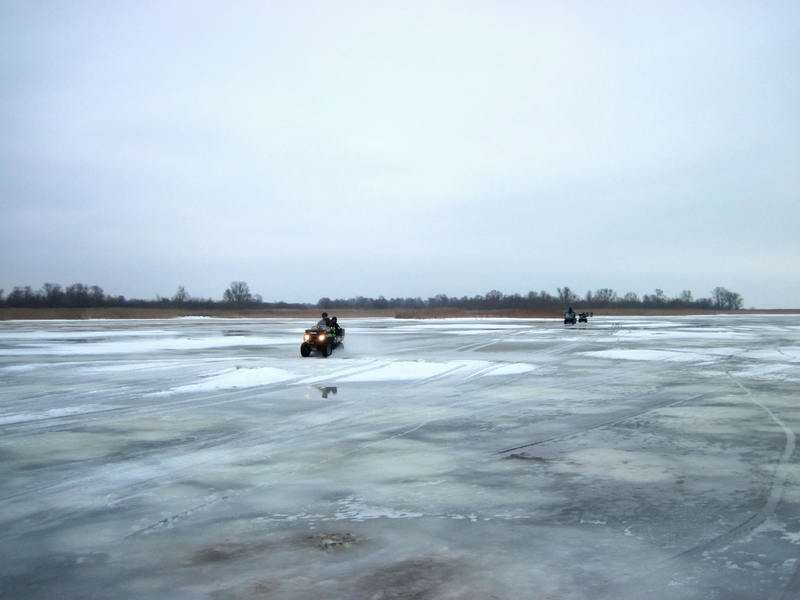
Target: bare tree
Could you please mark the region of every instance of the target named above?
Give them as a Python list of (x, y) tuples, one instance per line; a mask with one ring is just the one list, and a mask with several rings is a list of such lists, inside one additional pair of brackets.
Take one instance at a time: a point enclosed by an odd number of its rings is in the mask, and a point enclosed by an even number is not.
[(180, 285), (177, 289), (172, 299), (176, 304), (182, 304), (186, 302), (190, 297), (184, 286)]
[[(446, 307), (450, 301), (449, 297), (445, 294), (440, 293), (428, 299), (428, 304), (433, 307)], [(368, 300), (364, 298), (358, 297), (357, 300), (357, 304), (362, 304), (360, 305), (368, 304)]]
[(67, 287), (65, 293), (66, 299), (66, 303), (71, 306), (82, 307), (88, 305), (89, 293), (88, 287), (84, 284), (76, 283)]
[(36, 303), (37, 297), (30, 286), (16, 286), (7, 298), (7, 304), (14, 307), (23, 307), (34, 306)]
[(739, 294), (735, 292), (730, 292), (728, 299), (729, 307), (733, 310), (740, 310), (743, 306), (743, 297)]
[(608, 305), (616, 302), (617, 298), (617, 294), (614, 289), (608, 288), (603, 288), (596, 290), (594, 296), (594, 300), (597, 305)]
[(640, 301), (638, 295), (634, 292), (627, 292), (623, 297), (623, 301), (627, 303), (639, 303)]
[(224, 301), (228, 303), (241, 304), (252, 302), (253, 298), (247, 283), (243, 281), (233, 281), (228, 289), (224, 293)]
[(557, 288), (557, 291), (560, 302), (565, 305), (570, 305), (575, 302), (578, 298), (576, 294), (567, 286), (561, 288)]
[(498, 290), (494, 289), (486, 293), (485, 297), (485, 301), (490, 308), (494, 308), (499, 306), (502, 301), (504, 294)]
[(88, 294), (90, 303), (95, 306), (104, 304), (105, 298), (105, 294), (102, 288), (96, 285), (94, 285), (89, 288)]
[(63, 301), (64, 297), (64, 293), (61, 285), (53, 283), (44, 283), (42, 289), (42, 294), (44, 297), (46, 304), (51, 307), (60, 305)]
[(737, 310), (741, 309), (743, 304), (743, 300), (741, 295), (735, 292), (730, 291), (723, 287), (719, 286), (712, 289), (712, 299), (714, 308), (720, 309)]
[(683, 290), (681, 293), (679, 298), (681, 302), (686, 304), (690, 304), (694, 302), (693, 295), (691, 290)]

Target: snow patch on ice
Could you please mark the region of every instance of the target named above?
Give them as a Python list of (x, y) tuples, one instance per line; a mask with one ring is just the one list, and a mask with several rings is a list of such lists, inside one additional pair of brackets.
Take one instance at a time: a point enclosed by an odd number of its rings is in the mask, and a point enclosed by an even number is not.
[(178, 317), (173, 317), (169, 320), (183, 321), (204, 320), (210, 320), (216, 317), (204, 316), (180, 316)]
[(686, 330), (672, 330), (668, 331), (648, 330), (621, 330), (617, 333), (617, 337), (630, 339), (659, 341), (664, 340), (674, 340), (678, 339), (693, 340), (704, 338), (708, 338), (716, 340), (725, 339), (745, 339), (754, 337), (752, 333), (736, 332), (725, 330), (710, 331), (709, 329)]
[[(368, 370), (376, 364), (380, 365), (385, 364), (382, 362), (367, 360), (349, 360), (350, 366), (340, 369), (338, 368), (302, 379), (299, 384), (313, 384), (323, 382), (340, 381), (344, 377), (357, 374), (363, 371)], [(315, 372), (319, 372), (320, 368), (315, 365)], [(326, 367), (331, 363), (324, 363)]]
[(108, 338), (131, 337), (144, 337), (175, 336), (174, 332), (159, 330), (147, 330), (122, 329), (118, 330), (113, 330), (85, 331), (81, 330), (63, 331), (8, 331), (0, 332), (0, 340), (62, 340)]
[(424, 379), (441, 375), (453, 370), (460, 369), (472, 365), (474, 361), (455, 361), (439, 362), (417, 361), (396, 361), (366, 372), (358, 373), (337, 380), (343, 382), (358, 382), (391, 381)]
[(187, 338), (155, 339), (101, 342), (82, 344), (60, 344), (25, 346), (8, 349), (0, 349), (0, 356), (45, 355), (93, 355), (116, 354), (141, 354), (165, 351), (185, 351), (224, 348), (294, 344), (296, 340), (292, 338), (245, 336), (210, 336), (201, 338)]
[(796, 381), (800, 374), (800, 368), (792, 365), (778, 364), (756, 364), (736, 371), (736, 375), (738, 376), (762, 379), (783, 380)]
[(423, 517), (423, 514), (418, 512), (398, 510), (388, 507), (369, 504), (359, 497), (351, 496), (339, 501), (339, 506), (334, 515), (333, 520), (343, 520), (362, 521), (381, 518), (394, 519), (402, 519)]
[(176, 387), (160, 394), (184, 392), (207, 391), (213, 390), (255, 387), (286, 381), (295, 377), (293, 373), (274, 367), (261, 367), (257, 368), (245, 368), (228, 370), (216, 375), (209, 377), (198, 383)]
[(489, 330), (512, 329), (517, 329), (526, 328), (527, 325), (520, 323), (516, 324), (485, 322), (473, 322), (448, 323), (432, 322), (427, 322), (419, 324), (396, 327), (396, 330), (455, 330), (474, 329)]
[(800, 544), (800, 532), (791, 532), (785, 531), (783, 534), (781, 539), (787, 540), (792, 544)]
[(788, 346), (786, 347), (780, 347), (773, 349), (766, 349), (754, 350), (748, 353), (748, 357), (757, 359), (795, 363), (796, 362), (800, 362), (800, 347), (794, 346)]
[(0, 415), (0, 425), (5, 425), (67, 416), (92, 413), (117, 408), (113, 406), (108, 406), (89, 404), (76, 406), (56, 408), (34, 413), (29, 413), (7, 414)]
[(652, 361), (677, 362), (703, 362), (712, 359), (711, 357), (700, 354), (689, 352), (661, 350), (641, 349), (611, 349), (595, 351), (583, 352), (584, 355), (602, 358), (621, 360)]
[(527, 363), (511, 363), (489, 371), (483, 374), (483, 376), (513, 375), (529, 372), (534, 370), (538, 367)]
[(4, 367), (0, 369), (0, 370), (8, 372), (26, 372), (34, 370), (41, 367), (43, 365), (31, 364), (23, 364), (21, 365), (13, 365)]

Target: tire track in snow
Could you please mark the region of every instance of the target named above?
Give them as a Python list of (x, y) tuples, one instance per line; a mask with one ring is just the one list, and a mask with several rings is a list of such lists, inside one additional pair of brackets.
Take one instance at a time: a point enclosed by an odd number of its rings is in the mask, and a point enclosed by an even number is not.
[(725, 373), (730, 380), (745, 393), (749, 400), (767, 414), (774, 423), (783, 431), (785, 438), (785, 445), (772, 479), (772, 483), (766, 504), (757, 512), (727, 531), (699, 544), (685, 550), (668, 558), (663, 562), (671, 562), (678, 559), (699, 554), (719, 546), (725, 546), (750, 533), (774, 514), (776, 509), (782, 498), (789, 475), (788, 470), (788, 464), (794, 452), (796, 444), (795, 433), (771, 410), (759, 400), (748, 388), (743, 385), (726, 369)]
[(497, 451), (493, 455), (500, 455), (565, 439), (578, 436), (588, 432), (606, 427), (610, 427), (615, 425), (644, 415), (657, 409), (678, 405), (683, 403), (697, 401), (713, 394), (705, 393), (693, 397), (670, 401), (650, 406), (645, 410), (601, 422), (579, 430), (556, 435), (546, 438)]

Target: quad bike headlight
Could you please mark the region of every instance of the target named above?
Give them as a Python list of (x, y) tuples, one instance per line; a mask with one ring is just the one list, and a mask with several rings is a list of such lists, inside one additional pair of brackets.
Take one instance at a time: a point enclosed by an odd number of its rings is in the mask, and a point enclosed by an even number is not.
[(305, 334), (304, 336), (304, 340), (307, 341), (309, 341), (311, 336), (309, 335), (311, 334)]
[(325, 334), (321, 334), (319, 337), (320, 342), (321, 341), (324, 341), (326, 339), (326, 335)]

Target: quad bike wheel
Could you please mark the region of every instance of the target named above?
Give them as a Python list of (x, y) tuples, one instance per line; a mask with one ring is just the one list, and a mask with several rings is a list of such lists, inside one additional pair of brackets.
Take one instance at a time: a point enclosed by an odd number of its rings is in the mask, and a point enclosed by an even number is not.
[(322, 349), (321, 351), (323, 356), (327, 358), (332, 352), (333, 347), (332, 342), (329, 341)]
[(307, 342), (306, 344), (305, 342), (301, 344), (300, 351), (302, 357), (306, 357), (310, 356), (311, 352), (311, 347)]

